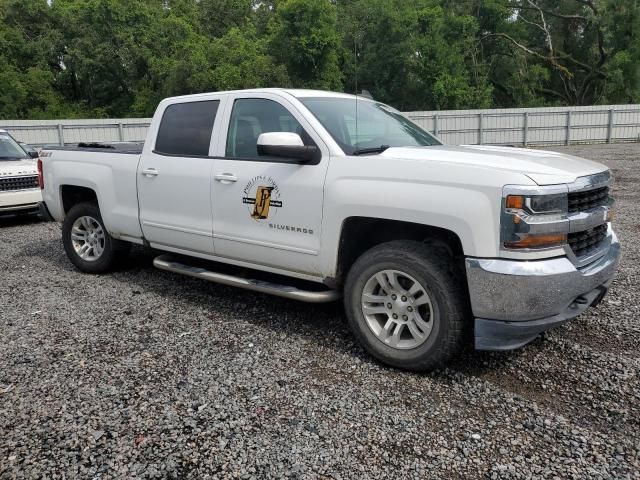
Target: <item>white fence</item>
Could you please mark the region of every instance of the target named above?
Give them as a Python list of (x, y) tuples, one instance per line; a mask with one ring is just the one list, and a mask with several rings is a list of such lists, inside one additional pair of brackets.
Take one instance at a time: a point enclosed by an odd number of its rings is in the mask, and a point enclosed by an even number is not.
[(434, 133), (447, 144), (482, 144), (526, 146), (531, 145), (568, 145), (576, 143), (606, 143), (640, 141), (640, 105), (610, 105), (606, 106), (570, 107), (556, 107), (517, 109), (469, 110), (430, 112), (407, 112), (408, 116), (425, 129)]
[(0, 128), (9, 131), (16, 139), (36, 146), (51, 145), (60, 145), (83, 142), (139, 142), (144, 141), (151, 119), (130, 119), (93, 119), (71, 120), (26, 120), (6, 121), (0, 120)]
[[(476, 110), (407, 112), (406, 115), (427, 130), (433, 132), (447, 144), (536, 145), (567, 145), (575, 143), (606, 143), (640, 141), (640, 105), (610, 105), (582, 107)], [(60, 145), (82, 142), (135, 142), (144, 141), (151, 118), (137, 119), (63, 120), (29, 121), (0, 121), (0, 129), (6, 129), (21, 141), (36, 145)]]

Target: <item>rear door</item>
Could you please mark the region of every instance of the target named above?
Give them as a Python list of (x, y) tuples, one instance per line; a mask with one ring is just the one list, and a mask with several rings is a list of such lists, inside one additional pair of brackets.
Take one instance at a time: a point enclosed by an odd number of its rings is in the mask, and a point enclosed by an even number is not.
[(213, 161), (209, 151), (215, 147), (216, 135), (219, 131), (219, 114), (222, 110), (222, 96), (208, 95), (201, 101), (174, 101), (166, 106), (157, 129), (155, 145), (146, 145), (138, 170), (138, 190), (141, 226), (146, 239), (155, 247), (167, 250), (183, 251), (194, 254), (213, 254), (213, 225), (211, 205), (211, 180)]
[[(224, 117), (224, 125), (218, 147), (219, 157), (215, 160), (212, 193), (216, 255), (272, 267), (316, 275), (321, 272), (318, 257), (320, 246), (324, 181), (329, 160), (329, 150), (293, 101), (275, 94), (243, 92), (228, 96)], [(322, 155), (317, 161), (301, 165), (293, 159), (265, 157), (258, 154), (256, 145), (259, 134), (268, 132), (291, 132), (299, 134), (305, 144), (318, 146)]]

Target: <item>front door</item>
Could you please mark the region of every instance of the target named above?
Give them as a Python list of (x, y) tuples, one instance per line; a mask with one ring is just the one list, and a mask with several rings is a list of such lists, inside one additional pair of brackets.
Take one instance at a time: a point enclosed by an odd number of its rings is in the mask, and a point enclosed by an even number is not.
[(211, 208), (211, 177), (214, 160), (209, 156), (210, 149), (215, 147), (212, 136), (220, 128), (215, 124), (221, 98), (208, 96), (206, 100), (170, 104), (164, 111), (154, 146), (146, 145), (138, 170), (138, 188), (141, 226), (146, 239), (155, 247), (166, 250), (181, 251), (194, 254), (213, 255), (213, 224)]
[[(225, 152), (215, 162), (213, 176), (214, 180), (212, 193), (216, 255), (263, 265), (294, 270), (307, 274), (315, 275), (320, 273), (319, 257), (324, 181), (329, 158), (325, 145), (292, 103), (274, 94), (235, 94), (229, 101), (224, 123), (227, 127)], [(300, 164), (291, 159), (260, 156), (257, 151), (257, 141), (260, 134), (267, 132), (297, 132), (307, 145), (315, 144), (323, 153), (322, 158), (314, 164)]]

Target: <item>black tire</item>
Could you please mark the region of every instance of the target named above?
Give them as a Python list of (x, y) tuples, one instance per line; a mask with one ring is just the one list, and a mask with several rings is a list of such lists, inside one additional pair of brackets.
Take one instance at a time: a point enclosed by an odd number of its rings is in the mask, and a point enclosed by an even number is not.
[[(62, 239), (64, 248), (67, 255), (71, 262), (82, 272), (96, 274), (108, 272), (114, 268), (118, 262), (128, 251), (130, 246), (127, 242), (123, 242), (112, 238), (107, 231), (104, 225), (99, 208), (95, 203), (86, 202), (74, 205), (67, 214), (62, 225)], [(81, 258), (74, 248), (72, 238), (72, 228), (76, 220), (81, 217), (90, 217), (96, 220), (102, 228), (104, 232), (104, 248), (101, 255), (96, 259), (91, 261)]]
[[(350, 326), (356, 338), (371, 355), (382, 362), (391, 366), (414, 371), (426, 371), (441, 367), (461, 350), (469, 322), (469, 304), (464, 273), (444, 251), (416, 241), (393, 241), (376, 246), (360, 256), (351, 268), (347, 276), (344, 291), (345, 308)], [(424, 342), (414, 348), (402, 349), (392, 347), (379, 338), (368, 325), (362, 306), (362, 296), (365, 286), (371, 277), (382, 270), (397, 270), (409, 275), (418, 282), (428, 295), (432, 304), (431, 330)]]

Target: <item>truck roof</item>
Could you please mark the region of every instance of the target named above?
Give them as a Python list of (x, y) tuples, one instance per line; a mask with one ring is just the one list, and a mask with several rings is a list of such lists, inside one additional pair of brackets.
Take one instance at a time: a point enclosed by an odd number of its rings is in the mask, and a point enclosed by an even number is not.
[[(232, 90), (226, 91), (210, 92), (171, 97), (164, 99), (169, 101), (175, 99), (196, 98), (214, 93), (218, 94), (241, 93), (271, 93), (275, 92), (288, 94), (298, 98), (313, 97), (328, 97), (341, 98), (356, 99), (355, 95), (351, 94), (321, 90), (301, 89), (269, 88), (260, 88), (256, 89)], [(369, 99), (363, 96), (358, 96), (358, 100), (368, 101)]]

